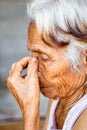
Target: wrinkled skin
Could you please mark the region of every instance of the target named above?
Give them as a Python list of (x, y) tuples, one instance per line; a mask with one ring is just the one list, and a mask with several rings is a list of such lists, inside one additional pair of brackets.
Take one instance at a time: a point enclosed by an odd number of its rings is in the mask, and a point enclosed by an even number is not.
[[(77, 97), (81, 98), (81, 97), (84, 93), (84, 88), (86, 87), (83, 87), (86, 80), (86, 75), (85, 71), (86, 65), (84, 65), (84, 67), (82, 71), (81, 69), (81, 73), (75, 73), (70, 67), (70, 62), (66, 57), (64, 53), (64, 46), (60, 47), (49, 41), (49, 44), (45, 43), (41, 38), (41, 37), (38, 32), (34, 23), (32, 23), (29, 28), (28, 35), (28, 47), (32, 53), (32, 57), (26, 57), (14, 64), (13, 65), (10, 71), (9, 76), (7, 82), (7, 84), (10, 90), (13, 94), (19, 104), (23, 114), (24, 122), (24, 130), (29, 130), (27, 129), (34, 130), (39, 130), (39, 119), (40, 91), (47, 97), (54, 99), (56, 99), (60, 97), (60, 102), (58, 106), (57, 105), (56, 117), (59, 123), (59, 127), (62, 128), (66, 115), (68, 111), (63, 115), (62, 114), (63, 119), (62, 120), (60, 116), (60, 121), (58, 117), (61, 115), (62, 109), (65, 109), (68, 105), (69, 109), (68, 110), (71, 108), (74, 103), (78, 100)], [(27, 74), (25, 78), (21, 76), (21, 72), (26, 68), (27, 68)], [(62, 108), (61, 109), (59, 113), (58, 108)], [(81, 60), (85, 63), (82, 64), (86, 64), (83, 60)], [(70, 102), (72, 103), (67, 103)]]
[(81, 73), (82, 74), (76, 73), (70, 68), (70, 62), (66, 57), (64, 53), (64, 46), (60, 47), (55, 45), (56, 44), (52, 44), (52, 46), (48, 45), (41, 40), (41, 38), (38, 33), (35, 27), (35, 24), (31, 24), (31, 27), (29, 29), (28, 47), (31, 51), (33, 55), (38, 57), (39, 67), (39, 73), (40, 89), (42, 93), (46, 96), (54, 99), (60, 97), (64, 97), (69, 96), (75, 92), (80, 86), (82, 86), (85, 81), (85, 77), (84, 68)]
[[(13, 94), (17, 101), (20, 106), (23, 116), (24, 124), (24, 130), (35, 130), (35, 129), (39, 130), (39, 122), (40, 114), (39, 116), (40, 109), (39, 111), (40, 103), (40, 93), (38, 77), (38, 72), (37, 74), (38, 66), (38, 62), (36, 58), (32, 57), (26, 57), (22, 59), (16, 63), (13, 64), (10, 71), (9, 70), (9, 75), (7, 81), (7, 85), (11, 92)], [(25, 78), (21, 76), (22, 71), (26, 68), (27, 66), (27, 76), (26, 74)]]

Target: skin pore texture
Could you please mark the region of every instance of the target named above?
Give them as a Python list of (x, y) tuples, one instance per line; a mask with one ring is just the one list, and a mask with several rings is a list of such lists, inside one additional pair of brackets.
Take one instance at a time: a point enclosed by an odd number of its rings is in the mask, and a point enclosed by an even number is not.
[[(38, 32), (34, 23), (31, 23), (29, 28), (28, 35), (28, 47), (30, 51), (31, 51), (33, 56), (37, 57), (38, 61), (38, 70), (40, 89), (41, 93), (47, 97), (54, 99), (56, 99), (60, 97), (60, 100), (58, 105), (56, 109), (56, 119), (58, 123), (58, 127), (61, 129), (63, 126), (64, 121), (68, 112), (73, 105), (82, 97), (85, 93), (86, 88), (84, 84), (86, 80), (85, 66), (82, 70), (81, 68), (81, 73), (77, 73), (73, 71), (73, 70), (70, 66), (71, 63), (67, 58), (64, 53), (64, 49), (69, 45), (62, 46), (58, 46), (53, 43), (52, 44), (50, 40), (49, 43), (45, 43), (42, 39), (40, 34)], [(84, 57), (83, 58), (84, 60)]]

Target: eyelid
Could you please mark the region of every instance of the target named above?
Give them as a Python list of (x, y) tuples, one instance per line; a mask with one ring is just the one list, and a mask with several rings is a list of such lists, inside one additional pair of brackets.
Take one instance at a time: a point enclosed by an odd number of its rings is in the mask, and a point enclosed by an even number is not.
[(32, 55), (39, 58), (44, 61), (50, 60), (49, 59), (50, 57), (46, 54), (42, 52), (41, 52), (38, 50), (32, 50), (28, 49), (31, 53), (32, 51)]
[(45, 54), (41, 54), (41, 59), (45, 61), (49, 60), (49, 56)]

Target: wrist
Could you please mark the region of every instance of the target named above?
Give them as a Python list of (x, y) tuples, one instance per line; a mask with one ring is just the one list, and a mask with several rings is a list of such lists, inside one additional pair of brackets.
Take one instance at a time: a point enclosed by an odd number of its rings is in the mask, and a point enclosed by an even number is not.
[(33, 100), (31, 104), (28, 104), (24, 105), (23, 111), (22, 112), (23, 116), (24, 130), (37, 130), (35, 129), (39, 130), (40, 128), (39, 129), (40, 125), (40, 102), (33, 102)]

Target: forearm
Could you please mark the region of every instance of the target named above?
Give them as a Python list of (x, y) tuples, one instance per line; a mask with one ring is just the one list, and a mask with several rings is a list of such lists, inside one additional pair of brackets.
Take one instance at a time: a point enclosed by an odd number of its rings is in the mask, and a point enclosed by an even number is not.
[[(39, 124), (40, 120), (40, 109), (39, 111), (40, 107), (40, 89), (38, 75), (38, 61), (36, 57), (26, 57), (22, 59), (16, 63), (13, 64), (10, 71), (9, 70), (9, 75), (7, 81), (7, 85), (12, 94), (13, 94), (19, 105), (21, 110), (22, 110), (24, 126), (24, 130), (39, 130), (40, 122)], [(21, 76), (21, 72), (22, 73), (24, 69), (27, 69), (27, 74), (25, 78)]]
[(25, 107), (23, 111), (23, 120), (24, 126), (24, 130), (40, 130), (40, 103), (39, 102), (37, 103), (35, 102), (34, 104), (32, 101), (32, 104), (28, 106), (29, 105), (25, 105)]

